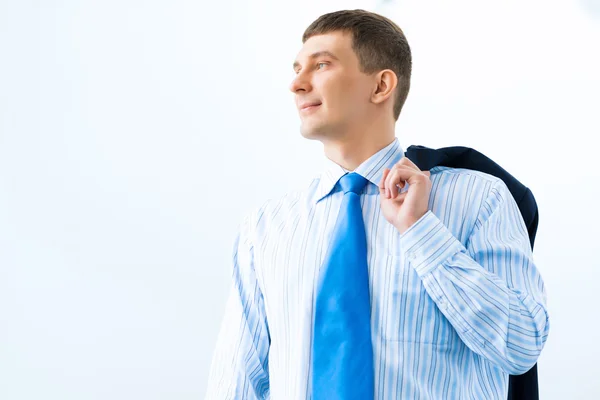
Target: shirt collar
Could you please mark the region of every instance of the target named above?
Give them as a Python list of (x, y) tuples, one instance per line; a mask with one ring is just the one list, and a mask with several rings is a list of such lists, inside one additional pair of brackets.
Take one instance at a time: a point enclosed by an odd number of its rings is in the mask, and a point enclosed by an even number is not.
[[(404, 155), (404, 151), (396, 137), (394, 141), (374, 154), (358, 166), (354, 172), (362, 176), (378, 187), (385, 168), (392, 168)], [(317, 203), (331, 192), (340, 178), (347, 173), (345, 169), (333, 161), (326, 157), (324, 162), (325, 166), (320, 176), (319, 184), (316, 191), (314, 202)]]

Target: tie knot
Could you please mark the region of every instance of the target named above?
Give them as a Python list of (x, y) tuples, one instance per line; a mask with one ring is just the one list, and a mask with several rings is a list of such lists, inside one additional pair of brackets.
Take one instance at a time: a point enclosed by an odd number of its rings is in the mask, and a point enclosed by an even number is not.
[(368, 180), (360, 175), (354, 172), (342, 176), (339, 182), (344, 193), (352, 192), (359, 195), (368, 182)]

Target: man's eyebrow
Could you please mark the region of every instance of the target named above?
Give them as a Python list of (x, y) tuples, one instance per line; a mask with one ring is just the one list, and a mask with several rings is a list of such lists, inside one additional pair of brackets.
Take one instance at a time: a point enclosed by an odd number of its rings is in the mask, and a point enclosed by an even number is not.
[[(331, 58), (339, 61), (339, 58), (332, 53), (328, 51), (319, 51), (310, 55), (309, 58), (312, 59), (323, 56), (327, 56)], [(293, 66), (294, 71), (299, 65), (300, 65), (298, 61), (294, 61)]]

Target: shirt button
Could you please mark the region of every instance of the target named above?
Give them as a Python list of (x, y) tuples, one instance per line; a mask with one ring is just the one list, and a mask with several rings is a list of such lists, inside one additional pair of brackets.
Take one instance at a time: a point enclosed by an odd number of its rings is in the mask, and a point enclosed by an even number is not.
[(413, 252), (409, 252), (407, 255), (407, 256), (409, 260), (413, 260), (415, 258), (415, 254)]

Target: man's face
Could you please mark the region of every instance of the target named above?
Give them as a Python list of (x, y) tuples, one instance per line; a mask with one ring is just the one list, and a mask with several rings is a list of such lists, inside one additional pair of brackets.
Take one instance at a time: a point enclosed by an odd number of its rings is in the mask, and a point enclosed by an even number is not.
[[(311, 37), (305, 42), (294, 63), (294, 71), (296, 75), (290, 86), (290, 90), (296, 95), (295, 100), (301, 120), (301, 134), (308, 139), (338, 139), (343, 137), (351, 131), (351, 127), (364, 124), (368, 119), (369, 101), (374, 82), (371, 76), (361, 73), (359, 67), (359, 60), (351, 47), (352, 39), (350, 34), (339, 31)], [(317, 105), (303, 109), (302, 107), (311, 104)]]

